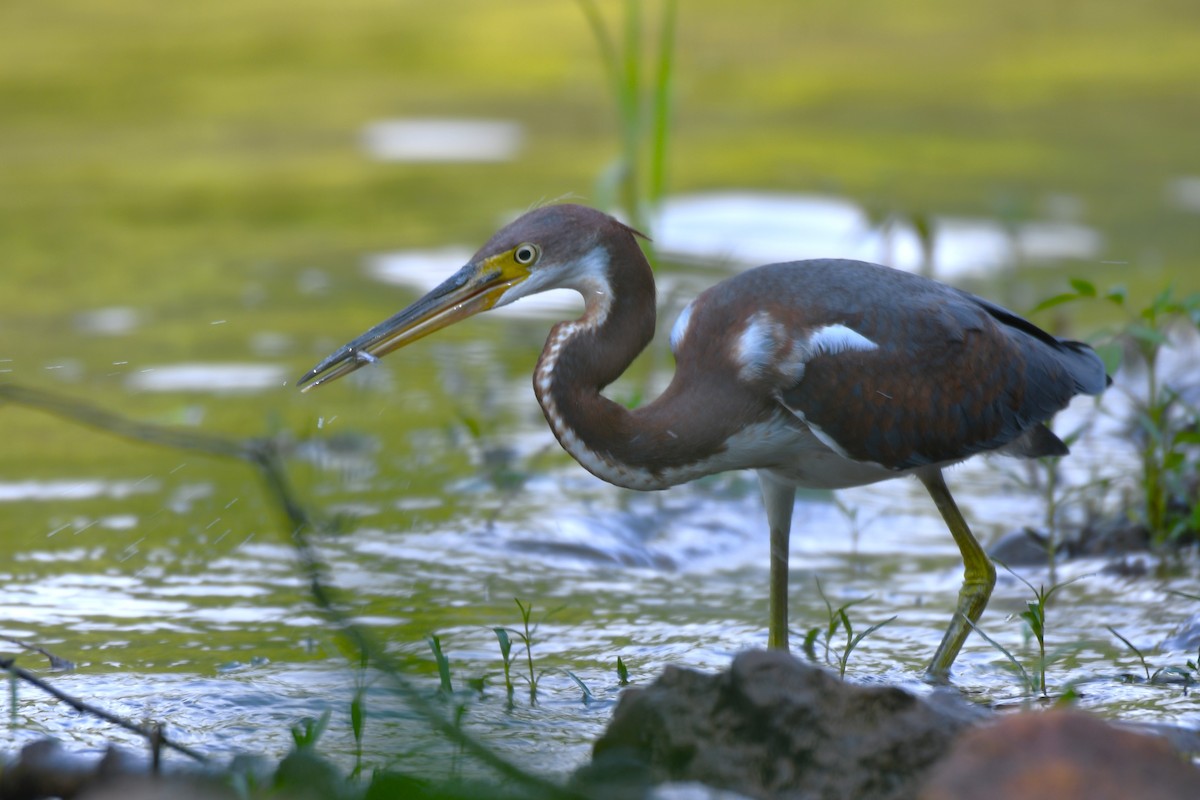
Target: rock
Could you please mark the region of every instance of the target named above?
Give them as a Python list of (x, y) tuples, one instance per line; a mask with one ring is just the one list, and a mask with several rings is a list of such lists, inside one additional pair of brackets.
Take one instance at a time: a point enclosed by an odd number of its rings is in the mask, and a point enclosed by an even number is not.
[(202, 781), (192, 778), (141, 775), (137, 776), (124, 776), (112, 781), (98, 784), (78, 796), (76, 800), (235, 800), (239, 796), (229, 788), (212, 779)]
[(1121, 556), (1131, 553), (1147, 551), (1150, 547), (1151, 539), (1149, 530), (1143, 525), (1133, 522), (1123, 516), (1096, 521), (1085, 526), (1068, 544), (1070, 556)]
[(1045, 534), (1027, 527), (1019, 530), (1011, 531), (1003, 536), (989, 549), (988, 553), (991, 558), (1010, 567), (1019, 566), (1045, 566), (1051, 561), (1054, 554), (1059, 548), (1053, 548)]
[(572, 786), (594, 797), (636, 797), (634, 782), (644, 791), (648, 784), (694, 781), (756, 798), (851, 798), (857, 800), (913, 798), (930, 767), (949, 750), (956, 736), (985, 713), (950, 694), (929, 702), (895, 687), (856, 686), (842, 682), (828, 672), (777, 651), (752, 651), (737, 655), (728, 671), (715, 676), (669, 666), (655, 683), (643, 689), (626, 690), (605, 733), (594, 747), (593, 761), (576, 774)]
[(1193, 800), (1200, 797), (1200, 771), (1182, 758), (1164, 739), (1129, 732), (1080, 711), (1024, 712), (968, 732), (957, 743), (948, 758), (935, 769), (920, 794), (920, 800), (1104, 800)]
[(23, 747), (18, 757), (0, 764), (0, 800), (38, 800), (49, 797), (72, 798), (76, 800), (233, 800), (236, 796), (218, 774), (186, 773), (152, 774), (150, 760), (110, 745), (100, 758), (93, 752), (83, 755), (72, 753), (55, 740), (47, 738), (32, 742)]

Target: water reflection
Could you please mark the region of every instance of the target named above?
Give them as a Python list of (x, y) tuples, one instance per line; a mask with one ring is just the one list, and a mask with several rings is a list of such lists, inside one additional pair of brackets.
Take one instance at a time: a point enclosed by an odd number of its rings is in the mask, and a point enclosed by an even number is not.
[[(671, 259), (706, 262), (717, 260), (745, 266), (809, 258), (853, 258), (915, 271), (926, 266), (921, 239), (911, 219), (875, 220), (855, 202), (837, 197), (743, 192), (723, 192), (667, 198), (655, 228), (657, 246)], [(993, 220), (940, 217), (933, 220), (933, 274), (944, 280), (982, 274), (1023, 262), (1039, 263), (1067, 259), (1084, 260), (1098, 258), (1103, 242), (1099, 233), (1082, 225), (1060, 221), (1027, 221), (1005, 226)]]
[(287, 370), (281, 365), (273, 364), (217, 363), (186, 363), (148, 367), (130, 375), (127, 382), (131, 389), (152, 392), (254, 392), (284, 386), (287, 381)]
[(157, 492), (161, 486), (159, 481), (147, 478), (136, 480), (106, 480), (95, 478), (36, 480), (0, 482), (0, 502), (31, 501), (44, 502), (78, 500), (100, 497), (123, 499), (135, 494)]
[(1194, 213), (1200, 213), (1200, 177), (1194, 176), (1180, 176), (1168, 182), (1166, 194), (1169, 202), (1177, 208)]
[(129, 307), (120, 306), (98, 309), (81, 313), (75, 316), (75, 327), (82, 333), (96, 335), (116, 336), (128, 334), (134, 331), (140, 323), (142, 317), (137, 310)]
[(522, 144), (523, 133), (519, 123), (501, 120), (444, 119), (429, 118), (385, 120), (371, 123), (363, 129), (362, 144), (368, 155), (379, 161), (440, 162), (479, 162), (508, 161), (516, 156)]
[[(932, 221), (932, 264), (927, 265), (921, 238), (912, 220), (896, 218), (875, 221), (860, 205), (846, 199), (828, 196), (734, 192), (725, 192), (669, 197), (655, 223), (655, 245), (661, 255), (673, 262), (723, 265), (740, 269), (773, 262), (832, 257), (861, 259), (913, 271), (929, 268), (939, 279), (950, 280), (981, 275), (1018, 264), (1097, 259), (1104, 241), (1096, 230), (1068, 221), (1026, 221), (1006, 226), (992, 220), (939, 217)], [(378, 254), (367, 259), (366, 272), (377, 281), (408, 286), (423, 295), (467, 262), (474, 251), (461, 245)], [(573, 291), (555, 290), (530, 297), (493, 313), (514, 317), (563, 318), (577, 314), (582, 305)], [(693, 296), (711, 283), (669, 273), (658, 276), (660, 294), (667, 298), (679, 288), (673, 281), (683, 281)]]

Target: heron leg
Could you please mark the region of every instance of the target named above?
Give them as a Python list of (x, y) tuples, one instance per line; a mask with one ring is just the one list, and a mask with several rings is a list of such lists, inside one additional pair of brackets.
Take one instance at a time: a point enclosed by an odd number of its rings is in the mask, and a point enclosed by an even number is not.
[(952, 665), (968, 635), (986, 607), (996, 581), (995, 567), (972, 533), (948, 490), (940, 469), (934, 468), (917, 473), (920, 479), (933, 499), (960, 550), (964, 565), (964, 580), (960, 591), (956, 612), (926, 672), (927, 679), (937, 682), (947, 682)]
[(795, 486), (779, 479), (766, 470), (759, 470), (758, 475), (770, 530), (770, 575), (768, 647), (788, 651), (788, 570), (790, 529), (795, 497)]

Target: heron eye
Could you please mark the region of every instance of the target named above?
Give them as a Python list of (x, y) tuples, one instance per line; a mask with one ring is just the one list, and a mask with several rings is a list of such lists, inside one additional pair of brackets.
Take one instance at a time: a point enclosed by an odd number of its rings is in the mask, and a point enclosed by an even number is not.
[(529, 265), (536, 261), (540, 254), (540, 250), (535, 244), (527, 243), (518, 246), (513, 253), (513, 257), (518, 264), (525, 265)]

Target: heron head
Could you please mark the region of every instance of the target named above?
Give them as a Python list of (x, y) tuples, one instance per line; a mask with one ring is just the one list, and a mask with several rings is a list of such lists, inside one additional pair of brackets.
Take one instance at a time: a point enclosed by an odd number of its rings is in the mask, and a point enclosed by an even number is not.
[(612, 237), (623, 235), (631, 239), (636, 232), (603, 213), (587, 207), (567, 204), (547, 206), (530, 211), (494, 234), (463, 267), (414, 303), (350, 341), (320, 362), (296, 383), (305, 391), (337, 379), (397, 349), (466, 318), (532, 294), (556, 288), (572, 288), (582, 293), (589, 304), (604, 293), (605, 273), (611, 260), (609, 244)]

